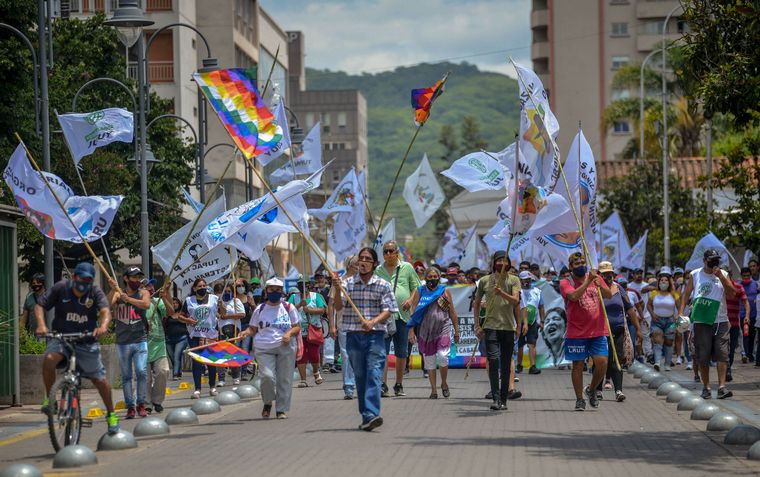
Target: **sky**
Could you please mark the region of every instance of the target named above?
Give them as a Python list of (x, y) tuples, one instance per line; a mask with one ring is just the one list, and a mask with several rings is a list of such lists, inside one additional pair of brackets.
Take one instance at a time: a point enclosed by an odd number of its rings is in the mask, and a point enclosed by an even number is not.
[(515, 77), (514, 69), (507, 63), (507, 57), (512, 56), (516, 61), (530, 66), (530, 0), (259, 0), (260, 4), (284, 30), (301, 30), (305, 36), (306, 66), (313, 68), (339, 70), (350, 74), (375, 73), (424, 62), (433, 63), (446, 60), (458, 63), (464, 61), (477, 65), (481, 70), (498, 72)]

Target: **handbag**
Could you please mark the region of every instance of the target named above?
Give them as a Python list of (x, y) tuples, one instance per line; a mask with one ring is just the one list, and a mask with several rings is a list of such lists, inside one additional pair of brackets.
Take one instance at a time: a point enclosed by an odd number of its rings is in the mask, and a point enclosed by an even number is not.
[(626, 367), (631, 365), (634, 359), (634, 352), (632, 339), (629, 332), (628, 326), (624, 325), (625, 336), (623, 350), (623, 362), (619, 364)]
[[(399, 312), (394, 312), (386, 322), (387, 326), (385, 335), (386, 339), (392, 337), (397, 331), (396, 320), (399, 318), (400, 314)], [(397, 286), (399, 276), (400, 272), (400, 264), (396, 270), (396, 275), (393, 288), (394, 299)]]
[(316, 345), (322, 345), (324, 342), (324, 334), (322, 333), (322, 329), (317, 327), (310, 323), (309, 322), (307, 329), (307, 335), (306, 339), (309, 344)]

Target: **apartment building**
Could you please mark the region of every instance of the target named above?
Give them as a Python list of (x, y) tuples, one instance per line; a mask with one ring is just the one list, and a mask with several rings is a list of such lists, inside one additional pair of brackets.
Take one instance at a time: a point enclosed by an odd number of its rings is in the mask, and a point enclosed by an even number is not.
[[(602, 112), (613, 100), (639, 96), (639, 89), (613, 89), (612, 79), (617, 69), (626, 64), (640, 64), (653, 49), (661, 44), (663, 22), (671, 11), (676, 10), (667, 25), (665, 39), (669, 42), (678, 39), (688, 27), (680, 17), (681, 11), (679, 0), (532, 0), (531, 25), (533, 40), (531, 50), (533, 67), (549, 93), (552, 109), (561, 124), (559, 146), (565, 155), (580, 123), (598, 161), (619, 159), (624, 146), (635, 134), (634, 125), (627, 121), (616, 122), (609, 131), (600, 131)], [(660, 56), (656, 53), (647, 65), (659, 68)], [(659, 96), (659, 91), (646, 93)]]

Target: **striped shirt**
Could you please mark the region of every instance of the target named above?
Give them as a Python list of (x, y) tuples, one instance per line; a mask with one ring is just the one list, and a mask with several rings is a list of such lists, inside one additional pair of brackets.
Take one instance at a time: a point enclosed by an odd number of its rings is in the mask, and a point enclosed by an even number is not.
[[(370, 320), (374, 318), (384, 311), (398, 313), (398, 308), (390, 283), (373, 273), (368, 283), (364, 283), (358, 274), (347, 278), (344, 283), (344, 288), (365, 319)], [(361, 320), (349, 302), (344, 299), (344, 310), (342, 324), (342, 331), (346, 332), (359, 331), (365, 331), (361, 324)], [(387, 325), (384, 321), (374, 326), (373, 331), (386, 331)]]

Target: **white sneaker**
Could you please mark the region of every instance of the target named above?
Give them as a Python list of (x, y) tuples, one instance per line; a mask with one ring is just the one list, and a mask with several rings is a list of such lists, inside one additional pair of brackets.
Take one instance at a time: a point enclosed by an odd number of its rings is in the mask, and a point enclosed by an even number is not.
[(664, 369), (666, 372), (670, 372), (671, 370), (671, 369), (670, 365), (666, 364), (664, 367)]
[(216, 389), (217, 388), (211, 388), (209, 392), (209, 395), (212, 396), (216, 396), (218, 393)]
[(237, 385), (236, 386), (240, 384), (240, 379), (238, 378), (233, 380), (233, 385)]
[(687, 362), (686, 370), (691, 370), (693, 369), (692, 362), (690, 361)]
[(191, 396), (191, 399), (199, 399), (201, 394), (200, 391), (197, 390), (193, 392)]
[(679, 356), (676, 361), (675, 364), (680, 366), (682, 364), (682, 360), (680, 356)]
[(217, 387), (223, 387), (225, 386), (225, 382), (222, 380), (221, 380), (217, 383)]

